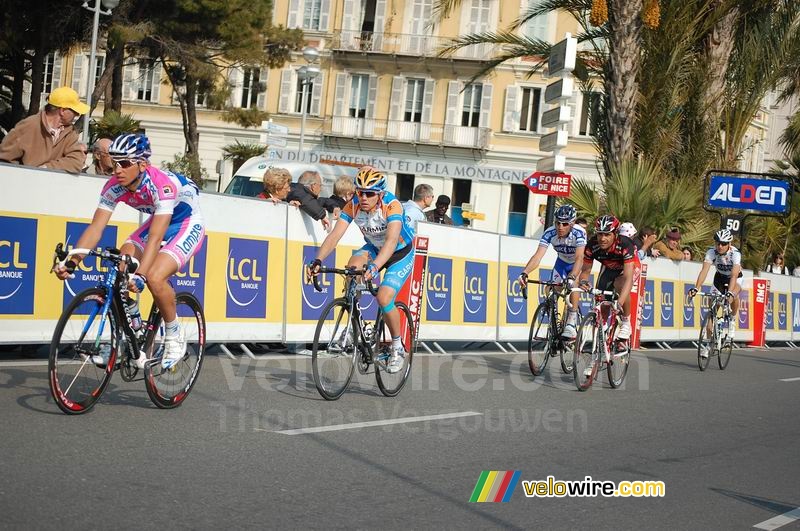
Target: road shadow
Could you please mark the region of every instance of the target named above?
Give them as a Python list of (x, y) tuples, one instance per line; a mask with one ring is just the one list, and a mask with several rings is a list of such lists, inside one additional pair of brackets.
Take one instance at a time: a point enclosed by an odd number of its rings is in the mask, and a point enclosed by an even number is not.
[(791, 503), (738, 492), (720, 488), (709, 487), (709, 490), (722, 495), (748, 504), (770, 512), (775, 515), (779, 515), (796, 509), (800, 504), (797, 500)]

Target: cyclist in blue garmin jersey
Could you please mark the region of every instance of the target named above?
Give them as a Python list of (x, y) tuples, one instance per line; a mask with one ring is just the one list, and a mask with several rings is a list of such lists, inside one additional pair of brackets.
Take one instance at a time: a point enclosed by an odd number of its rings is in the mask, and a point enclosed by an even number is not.
[(376, 278), (380, 270), (386, 269), (377, 294), (377, 299), (392, 337), (392, 353), (387, 365), (387, 373), (397, 373), (403, 368), (405, 355), (401, 334), (401, 321), (394, 303), (398, 291), (402, 288), (412, 268), (414, 258), (413, 241), (413, 230), (406, 221), (402, 205), (396, 197), (386, 190), (386, 177), (378, 170), (369, 166), (362, 166), (355, 177), (356, 193), (342, 210), (339, 219), (320, 247), (316, 258), (307, 268), (307, 278), (317, 274), (323, 261), (335, 248), (351, 222), (355, 222), (366, 240), (366, 244), (354, 252), (347, 265), (358, 269), (365, 268), (364, 281)]
[[(520, 275), (519, 281), (524, 287), (527, 283), (529, 273), (536, 269), (544, 256), (548, 247), (552, 245), (558, 256), (552, 271), (552, 282), (566, 282), (571, 286), (580, 273), (583, 262), (583, 257), (587, 239), (586, 231), (581, 227), (574, 224), (577, 218), (577, 211), (574, 206), (568, 204), (560, 206), (555, 212), (555, 225), (545, 230), (539, 242), (538, 249), (530, 259)], [(570, 306), (565, 327), (562, 336), (566, 339), (574, 339), (577, 334), (577, 306), (579, 302), (579, 292), (574, 292), (569, 296)]]

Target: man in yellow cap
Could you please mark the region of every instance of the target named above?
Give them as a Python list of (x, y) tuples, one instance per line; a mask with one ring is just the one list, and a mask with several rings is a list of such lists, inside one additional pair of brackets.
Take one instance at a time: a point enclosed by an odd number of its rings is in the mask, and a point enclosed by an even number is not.
[(17, 123), (0, 145), (0, 161), (45, 168), (63, 170), (76, 173), (80, 172), (85, 164), (86, 156), (79, 142), (79, 136), (73, 125), (80, 116), (89, 113), (89, 106), (81, 102), (76, 91), (69, 87), (60, 87), (51, 92), (44, 110)]

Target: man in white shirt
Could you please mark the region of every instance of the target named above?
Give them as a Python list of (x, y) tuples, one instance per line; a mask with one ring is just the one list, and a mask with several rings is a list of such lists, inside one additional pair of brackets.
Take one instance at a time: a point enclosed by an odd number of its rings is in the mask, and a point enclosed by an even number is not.
[(423, 210), (430, 207), (433, 201), (434, 196), (432, 186), (425, 184), (420, 184), (414, 188), (414, 199), (403, 203), (404, 214), (408, 225), (416, 229), (417, 221), (424, 221), (425, 217)]

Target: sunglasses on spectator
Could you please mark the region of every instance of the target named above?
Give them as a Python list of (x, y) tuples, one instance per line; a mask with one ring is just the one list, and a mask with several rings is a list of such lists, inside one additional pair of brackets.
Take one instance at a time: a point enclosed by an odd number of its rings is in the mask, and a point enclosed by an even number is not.
[(356, 194), (360, 197), (372, 198), (379, 194), (378, 193), (377, 191), (369, 190), (358, 190), (357, 189)]
[(124, 159), (122, 160), (115, 160), (114, 162), (116, 166), (118, 166), (123, 169), (126, 169), (138, 163), (138, 161), (136, 160), (128, 159)]

